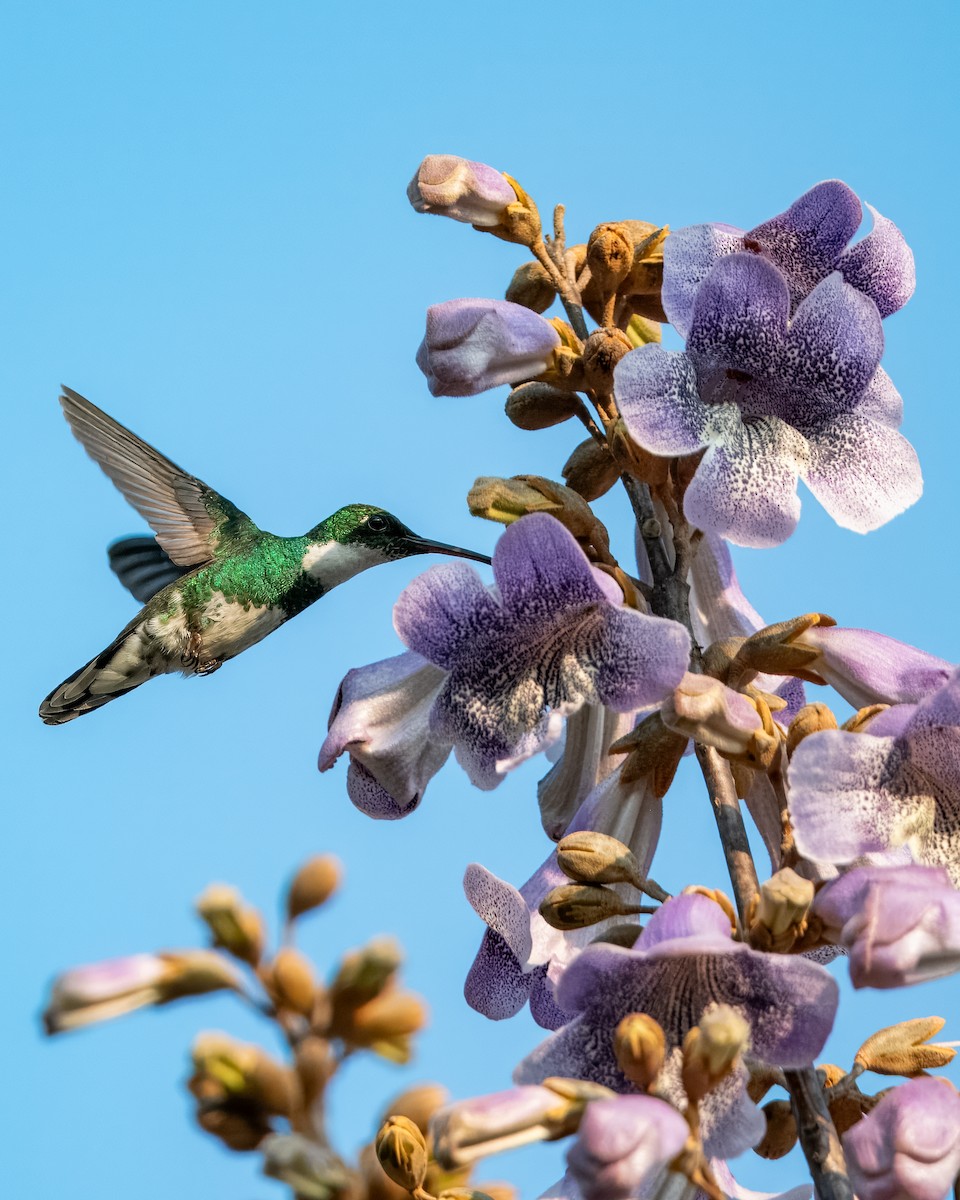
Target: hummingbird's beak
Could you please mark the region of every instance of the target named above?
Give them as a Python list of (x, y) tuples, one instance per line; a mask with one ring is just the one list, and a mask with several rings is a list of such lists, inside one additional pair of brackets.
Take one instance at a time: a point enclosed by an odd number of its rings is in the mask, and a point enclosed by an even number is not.
[(488, 556), (459, 547), (411, 534), (404, 539), (410, 555), (423, 554), (437, 554), (468, 559), (490, 565), (492, 560)]

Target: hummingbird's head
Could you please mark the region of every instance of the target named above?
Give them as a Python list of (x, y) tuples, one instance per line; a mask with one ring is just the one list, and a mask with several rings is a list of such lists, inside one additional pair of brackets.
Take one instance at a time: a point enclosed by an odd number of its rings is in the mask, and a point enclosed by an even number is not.
[[(348, 559), (351, 565), (351, 574), (377, 564), (420, 554), (437, 554), (460, 557), (489, 564), (490, 557), (469, 550), (424, 538), (415, 533), (395, 516), (382, 508), (365, 504), (351, 504), (340, 509), (314, 529), (310, 535), (318, 545), (336, 543), (337, 568), (345, 567)], [(326, 554), (308, 552), (311, 562), (304, 567), (309, 571), (315, 562), (318, 575)]]

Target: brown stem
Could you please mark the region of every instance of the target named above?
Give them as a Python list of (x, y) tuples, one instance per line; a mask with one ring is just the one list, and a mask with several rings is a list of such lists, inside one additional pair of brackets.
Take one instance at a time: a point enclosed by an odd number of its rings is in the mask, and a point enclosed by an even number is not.
[(563, 265), (556, 263), (546, 244), (541, 240), (529, 247), (539, 262), (550, 275), (557, 289), (571, 325), (577, 336), (583, 341), (589, 336), (579, 294), (570, 283)]
[(804, 1153), (819, 1200), (853, 1200), (854, 1194), (846, 1172), (845, 1161), (840, 1141), (828, 1109), (820, 1078), (813, 1066), (797, 1070), (785, 1070), (784, 1075), (793, 1106), (801, 1148)]
[(729, 765), (712, 746), (696, 743), (696, 753), (712, 805), (739, 914), (741, 925), (745, 927), (752, 902), (759, 892), (758, 878), (749, 845), (734, 781)]

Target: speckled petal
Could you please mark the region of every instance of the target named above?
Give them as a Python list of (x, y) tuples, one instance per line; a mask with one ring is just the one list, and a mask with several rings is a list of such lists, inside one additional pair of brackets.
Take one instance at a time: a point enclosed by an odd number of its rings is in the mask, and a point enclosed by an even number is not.
[(771, 417), (747, 422), (730, 423), (723, 442), (708, 448), (685, 495), (684, 514), (698, 528), (718, 534), (737, 544), (759, 548), (777, 545), (789, 538), (799, 520), (800, 502), (796, 492), (798, 476), (808, 453), (807, 444), (800, 434), (777, 418)]
[(903, 413), (903, 399), (882, 367), (878, 367), (866, 387), (857, 400), (854, 412), (862, 418), (868, 418), (892, 429), (898, 429), (902, 423)]
[(704, 447), (711, 441), (714, 412), (698, 395), (695, 369), (689, 357), (684, 353), (665, 351), (659, 346), (649, 345), (630, 351), (619, 362), (614, 373), (614, 385), (619, 409), (631, 437), (639, 444), (654, 454), (665, 455), (688, 454)]
[(524, 973), (514, 954), (500, 935), (488, 928), (483, 937), (480, 949), (468, 973), (464, 986), (464, 995), (468, 1005), (491, 1020), (508, 1019), (520, 1011), (528, 1001), (533, 980), (532, 974)]
[(347, 778), (347, 789), (348, 797), (357, 809), (376, 820), (397, 820), (409, 815), (420, 805), (421, 793), (406, 802), (397, 800), (385, 790), (370, 771), (359, 761), (351, 757)]
[(912, 297), (916, 284), (916, 276), (914, 256), (897, 226), (868, 204), (874, 223), (872, 231), (859, 242), (847, 249), (840, 257), (837, 266), (849, 283), (874, 301), (882, 317), (886, 317), (901, 308)]
[(833, 269), (837, 259), (856, 232), (862, 217), (861, 205), (855, 193), (840, 180), (828, 180), (817, 184), (797, 200), (783, 213), (747, 232), (746, 241), (757, 243), (762, 253), (776, 263), (788, 281), (794, 307)]
[(724, 224), (698, 224), (672, 231), (664, 244), (663, 254), (664, 260), (662, 299), (664, 309), (671, 323), (683, 338), (689, 334), (697, 291), (716, 263), (723, 256), (743, 250), (743, 230)]
[(480, 864), (472, 863), (467, 866), (463, 882), (464, 890), (469, 903), (489, 928), (501, 936), (520, 964), (525, 966), (529, 961), (532, 949), (530, 927), (531, 913), (519, 891), (493, 874)]
[(400, 595), (394, 608), (394, 626), (401, 639), (412, 649), (441, 667), (451, 668), (470, 641), (478, 632), (500, 625), (501, 610), (475, 571), (464, 563), (453, 562), (433, 566), (412, 581)]
[(923, 490), (922, 474), (915, 450), (898, 431), (854, 413), (839, 416), (810, 436), (810, 460), (802, 472), (805, 483), (827, 511), (841, 527), (862, 533), (878, 528), (916, 502)]
[(754, 254), (736, 253), (721, 259), (701, 286), (696, 297), (693, 320), (687, 343), (687, 352), (698, 367), (703, 363), (740, 371), (765, 379), (779, 377), (790, 302), (787, 286), (783, 276), (773, 264)]
[(493, 563), (494, 576), (504, 608), (515, 611), (526, 620), (550, 620), (557, 609), (605, 602), (605, 596), (593, 574), (587, 559), (573, 537), (560, 522), (547, 514), (531, 514), (508, 526), (497, 543)]

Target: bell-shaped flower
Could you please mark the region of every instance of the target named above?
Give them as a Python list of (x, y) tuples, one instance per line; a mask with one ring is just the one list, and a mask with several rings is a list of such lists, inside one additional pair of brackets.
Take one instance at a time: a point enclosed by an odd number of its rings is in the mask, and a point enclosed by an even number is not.
[(685, 337), (690, 329), (698, 289), (722, 257), (748, 250), (773, 262), (787, 281), (793, 310), (828, 274), (838, 271), (846, 282), (873, 300), (883, 318), (905, 305), (915, 289), (915, 268), (913, 254), (896, 225), (867, 204), (874, 222), (872, 232), (852, 246), (848, 246), (863, 219), (860, 201), (852, 190), (840, 180), (828, 180), (815, 185), (784, 212), (747, 232), (725, 224), (701, 224), (676, 229), (664, 243), (663, 304), (671, 323)]
[(672, 1159), (681, 1151), (690, 1132), (685, 1119), (677, 1110), (662, 1100), (649, 1096), (617, 1096), (612, 1098), (591, 1101), (580, 1123), (577, 1137), (567, 1154), (568, 1168), (579, 1186), (583, 1200), (627, 1200), (636, 1195), (641, 1187), (654, 1185)]
[(612, 601), (571, 534), (547, 514), (531, 514), (510, 525), (499, 540), (492, 561), (499, 599), (490, 593), (473, 569), (459, 562), (434, 567), (413, 581), (399, 597), (393, 615), (399, 637), (412, 649), (448, 673), (430, 714), (432, 736), (454, 745), (458, 760), (476, 785), (488, 790), (500, 783), (503, 773), (558, 739), (565, 718), (586, 704), (602, 704), (621, 712), (660, 702), (686, 671), (690, 637), (679, 623), (640, 614)]
[(440, 770), (449, 755), (451, 746), (431, 735), (429, 714), (446, 679), (445, 672), (416, 654), (410, 652), (349, 671), (340, 684), (330, 717), (328, 734), (319, 752), (319, 770), (329, 770), (345, 750), (350, 759), (346, 790), (355, 806), (375, 819), (396, 819), (407, 815), (416, 808), (430, 779)]
[(960, 1096), (950, 1083), (933, 1077), (915, 1078), (889, 1091), (871, 1112), (844, 1134), (842, 1140), (849, 1176), (859, 1200), (941, 1200), (951, 1189), (960, 1167)]
[(798, 478), (804, 482), (839, 524), (863, 533), (878, 527), (916, 501), (923, 487), (915, 451), (897, 431), (900, 398), (878, 367), (884, 343), (877, 305), (834, 273), (821, 280), (792, 313), (788, 281), (772, 262), (753, 253), (737, 253), (721, 258), (697, 291), (685, 352), (670, 352), (651, 344), (625, 354), (615, 369), (615, 393), (628, 433), (644, 449), (661, 456), (704, 454), (684, 495), (684, 512), (690, 523), (742, 545), (761, 547), (779, 544), (791, 534), (799, 519)]
[(218, 953), (201, 950), (134, 955), (73, 968), (55, 978), (43, 1017), (45, 1029), (50, 1035), (120, 1016), (142, 1007), (166, 1003), (179, 998), (239, 987), (240, 978), (230, 963)]
[(885, 724), (886, 712), (869, 725), (871, 730), (895, 729), (897, 733), (883, 736), (832, 731), (818, 732), (804, 739), (794, 753), (789, 770), (789, 806), (797, 847), (804, 858), (840, 866), (869, 855), (907, 846), (917, 864), (945, 867), (954, 885), (960, 887), (960, 670), (919, 705), (891, 708), (892, 720)]
[(561, 344), (560, 336), (548, 320), (522, 306), (505, 300), (483, 299), (458, 299), (431, 306), (427, 309), (426, 332), (416, 356), (416, 362), (426, 377), (433, 396), (465, 396), (474, 395), (504, 383), (512, 384), (539, 375), (547, 368), (553, 353)]
[(529, 1085), (454, 1102), (439, 1109), (431, 1118), (430, 1127), (436, 1159), (446, 1169), (455, 1169), (469, 1164), (482, 1157), (539, 1141), (552, 1139), (572, 1131), (570, 1120), (579, 1116), (582, 1104), (548, 1087)]
[[(463, 883), (469, 903), (488, 926), (464, 986), (466, 1002), (492, 1020), (512, 1017), (529, 1001), (531, 1013), (539, 1025), (557, 1030), (571, 1016), (558, 1007), (553, 994), (562, 974), (583, 948), (623, 921), (615, 916), (582, 929), (559, 931), (548, 924), (538, 911), (541, 902), (553, 888), (570, 882), (557, 865), (555, 852), (519, 890), (476, 863), (468, 866)], [(645, 778), (622, 784), (620, 766), (594, 789), (565, 830), (566, 834), (588, 829), (606, 833), (627, 845), (636, 855), (641, 876), (648, 873), (659, 836), (662, 819), (662, 802)]]
[(953, 887), (945, 869), (909, 865), (854, 867), (829, 884), (817, 895), (812, 911), (823, 923), (826, 937), (847, 949), (851, 979), (855, 987), (891, 988), (905, 986), (950, 974), (960, 969), (960, 892)]
[(503, 174), (490, 166), (453, 155), (428, 155), (421, 163), (407, 190), (408, 199), (416, 212), (437, 214), (480, 227), (494, 227), (500, 224), (506, 207), (517, 201), (517, 194)]
[[(650, 920), (633, 948), (599, 944), (586, 947), (563, 973), (556, 990), (557, 1005), (575, 1016), (522, 1062), (514, 1075), (517, 1083), (536, 1083), (554, 1074), (591, 1080), (624, 1094), (636, 1090), (617, 1065), (612, 1036), (621, 1018), (631, 1012), (647, 1013), (663, 1028), (668, 1052), (678, 1052), (685, 1036), (711, 1004), (728, 1004), (745, 1018), (750, 1027), (751, 1054), (762, 1061), (786, 1067), (806, 1066), (820, 1052), (833, 1023), (838, 1000), (838, 986), (823, 968), (802, 958), (762, 953), (733, 940), (729, 917), (712, 899), (694, 893), (667, 901)], [(744, 1112), (743, 1077), (735, 1071), (709, 1095), (723, 1110), (704, 1125), (706, 1152), (725, 1158), (755, 1143), (763, 1135), (763, 1119), (754, 1107)]]

